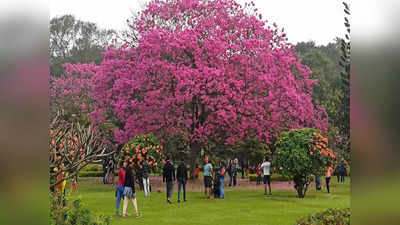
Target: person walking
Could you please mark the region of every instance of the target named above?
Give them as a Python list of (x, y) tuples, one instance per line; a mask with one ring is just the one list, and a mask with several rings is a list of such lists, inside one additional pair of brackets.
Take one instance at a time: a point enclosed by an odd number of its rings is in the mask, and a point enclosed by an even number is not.
[(220, 162), (220, 167), (218, 171), (219, 176), (220, 192), (220, 199), (224, 199), (225, 198), (224, 191), (224, 182), (226, 170), (225, 166), (223, 161)]
[(144, 192), (145, 197), (150, 196), (150, 187), (149, 181), (150, 165), (149, 167), (147, 156), (144, 160), (144, 162), (142, 164), (142, 176)]
[(163, 182), (166, 182), (166, 191), (167, 201), (170, 205), (172, 203), (171, 200), (173, 188), (173, 186), (175, 179), (175, 174), (174, 167), (172, 163), (169, 158), (170, 157), (167, 157), (166, 162), (163, 169)]
[(265, 158), (265, 161), (261, 164), (260, 169), (263, 169), (264, 179), (263, 177), (264, 189), (264, 194), (266, 197), (267, 193), (267, 185), (269, 189), (269, 195), (272, 195), (271, 191), (270, 180), (270, 169), (271, 163), (269, 162), (269, 158), (267, 155)]
[(341, 183), (344, 183), (345, 181), (346, 171), (346, 167), (343, 160), (341, 160), (339, 168), (340, 180)]
[(140, 216), (138, 212), (136, 196), (135, 189), (135, 177), (132, 170), (133, 168), (133, 164), (129, 165), (131, 166), (126, 166), (125, 169), (125, 178), (123, 196), (124, 194), (123, 213), (122, 217), (126, 217), (130, 215), (127, 211), (128, 204), (129, 200), (131, 200), (135, 211), (136, 217), (137, 218), (141, 217)]
[(325, 175), (326, 181), (326, 183), (327, 193), (330, 194), (330, 189), (329, 185), (332, 173), (333, 173), (333, 169), (330, 165), (327, 170)]
[(181, 187), (183, 190), (183, 201), (186, 202), (186, 184), (188, 176), (187, 175), (187, 167), (184, 161), (184, 158), (182, 158), (180, 163), (177, 169), (176, 177), (178, 181), (178, 203), (180, 203), (180, 199)]
[(120, 163), (118, 173), (118, 181), (116, 187), (116, 194), (115, 192), (116, 198), (116, 216), (119, 216), (119, 211), (121, 199), (123, 199), (124, 186), (125, 184), (126, 168), (128, 164), (126, 161), (124, 161)]
[(212, 170), (213, 168), (211, 163), (209, 163), (208, 158), (207, 156), (205, 159), (205, 163), (206, 163), (204, 167), (204, 178), (205, 194), (208, 199), (211, 197), (212, 181)]

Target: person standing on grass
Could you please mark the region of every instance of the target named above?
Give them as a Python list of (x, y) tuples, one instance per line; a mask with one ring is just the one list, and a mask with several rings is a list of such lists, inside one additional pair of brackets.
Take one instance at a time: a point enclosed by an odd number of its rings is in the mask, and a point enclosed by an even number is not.
[(196, 165), (195, 173), (195, 177), (197, 180), (199, 176), (199, 172), (200, 170), (197, 164)]
[[(140, 218), (137, 207), (137, 203), (135, 189), (135, 177), (132, 170), (133, 168), (133, 164), (129, 165), (131, 166), (125, 166), (125, 178), (123, 195), (124, 195), (123, 211), (123, 215), (121, 216), (126, 217), (131, 215), (127, 213), (127, 209), (129, 200), (131, 200), (135, 211), (136, 217), (136, 218)], [(127, 163), (125, 164), (123, 165), (127, 165)]]
[(237, 176), (239, 167), (238, 160), (237, 158), (236, 158), (233, 163), (231, 170), (232, 170), (232, 174), (233, 186), (235, 187), (237, 183)]
[(220, 162), (220, 167), (218, 171), (220, 184), (220, 199), (224, 199), (225, 198), (224, 191), (224, 181), (226, 170), (225, 166), (223, 161)]
[(205, 159), (205, 163), (206, 163), (204, 167), (204, 179), (205, 193), (207, 198), (209, 198), (211, 197), (212, 181), (212, 172), (213, 168), (211, 163), (209, 163), (208, 158), (207, 156)]
[(142, 176), (144, 192), (145, 196), (150, 196), (150, 192), (149, 185), (150, 187), (149, 181), (150, 165), (149, 167), (147, 156), (144, 160), (144, 162), (142, 164)]
[(261, 184), (261, 168), (260, 170), (261, 164), (258, 164), (257, 168), (256, 172), (257, 170), (257, 184), (256, 182), (257, 185)]
[(175, 180), (175, 172), (174, 167), (171, 161), (170, 160), (168, 156), (166, 159), (166, 164), (164, 165), (163, 172), (163, 182), (166, 182), (166, 191), (167, 201), (170, 205), (172, 203), (171, 200), (173, 188), (173, 184)]
[(182, 157), (181, 162), (178, 167), (177, 170), (176, 176), (178, 181), (178, 203), (180, 203), (180, 197), (181, 187), (183, 190), (183, 201), (186, 202), (186, 191), (187, 173), (187, 167), (185, 163), (183, 158)]
[(346, 167), (343, 160), (342, 159), (339, 166), (340, 182), (343, 183), (345, 182), (346, 168)]
[(126, 168), (128, 164), (126, 161), (124, 161), (120, 163), (120, 167), (118, 171), (118, 182), (116, 186), (116, 216), (119, 216), (119, 209), (121, 200), (123, 197), (124, 188), (125, 182)]
[(316, 174), (315, 177), (316, 188), (317, 192), (319, 190), (321, 190), (320, 178), (319, 175)]
[(264, 186), (264, 194), (266, 197), (267, 193), (267, 185), (269, 189), (269, 195), (272, 195), (271, 191), (270, 180), (270, 169), (271, 163), (269, 162), (269, 158), (267, 155), (265, 158), (265, 161), (261, 164), (260, 169), (264, 170), (263, 171), (264, 176), (263, 180)]
[(233, 173), (232, 175), (232, 170), (233, 160), (229, 160), (228, 165), (228, 169), (227, 167), (229, 177), (230, 177), (229, 183), (229, 187), (233, 186), (232, 185), (232, 181), (233, 177), (232, 178)]
[(327, 193), (330, 194), (330, 190), (329, 185), (332, 173), (333, 173), (333, 168), (330, 166), (329, 166), (325, 175), (326, 181), (326, 183)]

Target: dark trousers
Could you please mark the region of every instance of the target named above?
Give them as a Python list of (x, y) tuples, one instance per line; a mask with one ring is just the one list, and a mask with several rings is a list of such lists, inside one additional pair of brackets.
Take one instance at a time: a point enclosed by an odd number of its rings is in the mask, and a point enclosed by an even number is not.
[(180, 199), (181, 187), (183, 190), (183, 198), (185, 202), (186, 200), (186, 179), (178, 179), (178, 201), (180, 201)]
[(258, 174), (257, 179), (257, 185), (261, 184), (261, 174)]
[(321, 190), (321, 186), (320, 177), (319, 176), (315, 176), (316, 190)]
[(166, 184), (166, 192), (167, 200), (170, 200), (172, 195), (173, 187), (173, 181), (167, 181)]
[(327, 176), (326, 178), (326, 182), (327, 192), (330, 193), (329, 185), (330, 181), (330, 176), (329, 179)]
[(345, 172), (340, 172), (340, 182), (344, 183), (345, 181)]

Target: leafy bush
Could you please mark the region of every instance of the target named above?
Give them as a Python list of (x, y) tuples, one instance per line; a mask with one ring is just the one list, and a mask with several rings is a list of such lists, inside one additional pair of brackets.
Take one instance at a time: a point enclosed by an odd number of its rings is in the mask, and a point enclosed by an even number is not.
[(306, 217), (299, 220), (294, 224), (297, 225), (350, 225), (350, 208), (346, 208), (344, 209), (329, 209), (325, 211), (321, 212), (318, 212)]
[(50, 225), (110, 225), (111, 219), (108, 217), (101, 215), (94, 215), (87, 209), (83, 207), (80, 200), (75, 200), (63, 207), (62, 204), (58, 204), (57, 198), (51, 195), (50, 198), (51, 202), (50, 221)]
[(303, 129), (295, 129), (281, 133), (277, 140), (272, 164), (276, 169), (277, 172), (285, 176), (292, 178), (295, 184), (295, 188), (299, 198), (303, 198), (311, 182), (314, 175), (323, 175), (326, 171), (328, 167), (333, 165), (336, 157), (332, 149), (327, 148), (328, 144), (328, 139), (322, 136), (319, 130), (308, 128)]

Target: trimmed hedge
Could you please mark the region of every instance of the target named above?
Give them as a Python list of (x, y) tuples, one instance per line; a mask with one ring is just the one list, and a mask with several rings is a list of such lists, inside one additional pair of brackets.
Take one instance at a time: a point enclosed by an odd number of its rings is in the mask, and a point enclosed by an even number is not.
[[(78, 175), (80, 177), (103, 177), (103, 171), (80, 171)], [(118, 174), (119, 173), (115, 173), (116, 177)]]
[[(271, 177), (271, 181), (291, 181), (288, 178), (279, 174), (272, 174)], [(248, 177), (249, 177), (249, 181), (257, 181), (257, 175), (255, 174), (249, 174)], [(263, 175), (261, 175), (261, 182), (263, 179)]]
[(344, 209), (329, 209), (325, 211), (315, 213), (309, 216), (303, 218), (299, 220), (294, 224), (297, 225), (350, 225), (350, 208), (346, 208)]
[(82, 167), (81, 171), (100, 171), (102, 172), (103, 170), (102, 165), (94, 164), (90, 164), (86, 165), (83, 169)]

